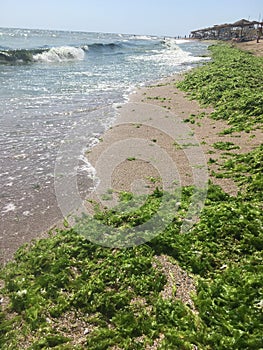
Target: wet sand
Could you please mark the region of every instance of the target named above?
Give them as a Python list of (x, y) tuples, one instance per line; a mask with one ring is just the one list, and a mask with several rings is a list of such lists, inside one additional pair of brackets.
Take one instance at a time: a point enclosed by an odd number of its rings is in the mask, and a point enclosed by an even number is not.
[[(103, 153), (121, 140), (128, 141), (135, 138), (146, 140), (150, 148), (157, 144), (176, 164), (178, 174), (173, 178), (182, 186), (194, 184), (194, 167), (188, 159), (189, 148), (193, 151), (194, 147), (191, 143), (195, 142), (198, 153), (202, 153), (206, 163), (210, 160), (212, 150), (214, 159), (219, 159), (223, 152), (212, 147), (213, 143), (221, 141), (228, 141), (234, 143), (241, 148), (232, 151), (238, 153), (244, 153), (248, 152), (258, 145), (262, 137), (261, 130), (252, 131), (255, 136), (251, 138), (251, 133), (242, 132), (222, 136), (218, 134), (229, 126), (223, 121), (210, 119), (211, 108), (201, 108), (198, 102), (188, 99), (186, 94), (176, 88), (175, 83), (182, 78), (178, 75), (167, 79), (156, 85), (140, 88), (130, 96), (130, 109), (125, 106), (121, 109), (115, 125), (103, 135), (102, 142), (95, 146), (87, 156), (88, 160), (96, 167), (96, 163)], [(156, 168), (155, 163), (142, 160), (146, 147), (141, 153), (141, 159), (135, 157), (133, 149), (129, 156), (134, 160), (124, 159), (112, 173), (106, 175), (111, 177), (111, 189), (116, 192), (125, 191), (133, 191), (133, 182), (139, 178), (144, 183), (144, 187), (152, 189), (157, 185), (150, 182), (149, 178), (159, 178), (158, 186), (162, 186), (162, 182)], [(146, 124), (147, 118), (151, 118), (151, 112), (148, 116), (145, 110), (153, 111), (153, 106), (158, 106), (160, 115), (165, 115), (169, 122), (168, 129), (172, 130), (175, 123), (181, 123), (185, 125), (184, 134), (181, 139), (175, 132), (174, 137), (164, 132), (162, 121), (157, 126), (151, 127)], [(237, 194), (237, 186), (231, 179), (219, 179), (213, 178), (213, 182), (219, 184), (227, 192), (233, 195)], [(207, 115), (194, 124), (183, 122), (192, 115), (198, 116), (201, 112)], [(216, 170), (217, 165), (212, 165), (203, 171), (202, 175), (210, 176), (212, 170)], [(187, 135), (192, 135), (192, 139), (184, 140)], [(131, 113), (132, 109), (135, 116)]]
[[(47, 237), (49, 230), (59, 227), (63, 228), (63, 216), (58, 203), (53, 181), (48, 186), (44, 186), (44, 184), (40, 184), (40, 186), (35, 188), (31, 186), (27, 188), (24, 194), (24, 201), (27, 204), (18, 208), (14, 211), (11, 210), (5, 214), (2, 214), (0, 224), (0, 266), (7, 261), (11, 259), (13, 255), (22, 244), (30, 242), (31, 240), (40, 238)], [(87, 193), (87, 188), (91, 187), (93, 184), (90, 179), (83, 176), (78, 176), (78, 185), (81, 196), (84, 198)], [(11, 198), (16, 194), (12, 193), (12, 197)], [(4, 195), (8, 195), (6, 191)], [(12, 188), (9, 189), (11, 192)]]
[[(174, 184), (182, 186), (204, 181), (211, 176), (211, 171), (217, 169), (217, 164), (207, 165), (213, 151), (212, 159), (218, 159), (219, 165), (222, 160), (221, 156), (223, 151), (213, 149), (212, 144), (219, 141), (231, 141), (241, 148), (233, 151), (240, 153), (248, 152), (261, 143), (263, 133), (258, 130), (248, 133), (243, 133), (219, 136), (219, 132), (227, 128), (226, 122), (212, 120), (208, 116), (212, 109), (202, 109), (197, 102), (189, 100), (186, 94), (178, 90), (175, 85), (177, 80), (181, 79), (180, 74), (172, 77), (165, 79), (157, 84), (137, 89), (131, 96), (128, 104), (117, 107), (118, 115), (115, 124), (101, 138), (101, 142), (90, 150), (86, 157), (94, 167), (99, 166), (104, 182), (104, 187), (100, 188), (100, 197), (108, 191), (117, 196), (120, 191), (130, 191), (138, 193), (149, 193), (157, 186), (166, 188)], [(37, 238), (46, 236), (47, 230), (56, 225), (61, 226), (63, 216), (58, 205), (54, 190), (50, 189), (49, 194), (36, 212), (34, 216), (28, 217), (20, 215), (15, 217), (10, 216), (8, 220), (1, 223), (1, 245), (0, 258), (2, 263), (11, 259), (14, 253), (21, 244)], [(233, 195), (237, 194), (237, 188), (233, 180), (213, 178), (213, 182), (219, 184), (227, 192)], [(235, 44), (239, 47), (262, 55), (263, 40), (259, 43), (253, 42)], [(192, 115), (197, 115), (203, 112), (207, 115), (194, 124), (183, 122)], [(175, 170), (170, 172), (164, 170), (166, 162), (170, 162)], [(197, 149), (196, 161), (189, 156), (192, 151), (193, 155)], [(102, 200), (102, 205), (106, 207), (110, 204), (108, 200)], [(91, 193), (90, 198), (98, 199), (98, 193)], [(184, 128), (177, 132), (180, 125)], [(184, 134), (180, 139), (180, 132)], [(81, 184), (77, 191), (81, 191)], [(36, 206), (37, 202), (30, 205)]]

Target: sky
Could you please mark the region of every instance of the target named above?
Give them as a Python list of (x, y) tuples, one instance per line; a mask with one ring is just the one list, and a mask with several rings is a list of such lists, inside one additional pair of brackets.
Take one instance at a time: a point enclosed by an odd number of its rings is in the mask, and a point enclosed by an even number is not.
[(263, 18), (263, 0), (257, 0), (137, 0), (17, 0), (0, 0), (0, 27), (46, 29), (66, 30), (92, 32), (122, 33), (167, 36), (182, 36), (187, 35), (193, 30), (228, 22), (234, 22), (242, 18), (253, 20), (258, 20)]

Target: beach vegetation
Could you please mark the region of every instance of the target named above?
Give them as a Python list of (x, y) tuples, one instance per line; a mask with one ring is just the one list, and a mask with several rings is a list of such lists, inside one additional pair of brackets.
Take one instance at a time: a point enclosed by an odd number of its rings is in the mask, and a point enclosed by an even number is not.
[(173, 145), (176, 150), (180, 150), (184, 148), (179, 144), (179, 143), (175, 141), (173, 144)]
[(163, 102), (172, 100), (170, 99), (172, 98), (168, 98), (159, 96), (153, 96), (155, 97), (148, 96), (147, 99), (150, 100), (157, 100)]
[(184, 119), (183, 122), (188, 123), (195, 124), (196, 120), (195, 119), (195, 115), (190, 115), (189, 117)]
[[(262, 145), (246, 153), (240, 154), (229, 153), (229, 158), (219, 165), (217, 176), (227, 177), (235, 181), (239, 190), (237, 196), (232, 196), (209, 180), (207, 191), (192, 186), (178, 187), (174, 193), (165, 193), (157, 187), (151, 195), (137, 196), (130, 192), (119, 192), (119, 205), (110, 209), (102, 208), (94, 202), (95, 213), (93, 218), (84, 216), (71, 228), (65, 218), (65, 229), (56, 229), (50, 232), (50, 236), (24, 245), (17, 251), (13, 260), (0, 270), (0, 349), (15, 350), (25, 349), (98, 350), (116, 349), (133, 350), (146, 349), (154, 345), (156, 349), (201, 350), (225, 350), (260, 349), (262, 345), (262, 311), (263, 307), (262, 284), (263, 215), (262, 206), (263, 181), (262, 176), (263, 152)], [(230, 106), (231, 94), (226, 94), (224, 88), (233, 88), (232, 84), (251, 86), (255, 84), (255, 90), (260, 79), (255, 77), (253, 56), (245, 55), (224, 45), (219, 47), (212, 47), (214, 58), (212, 62), (195, 70), (181, 87), (194, 90), (198, 99), (209, 97), (215, 108), (215, 117), (221, 115), (219, 103), (210, 96), (213, 87), (217, 97), (224, 98), (229, 112), (227, 120), (234, 130), (256, 127), (261, 116), (246, 115), (247, 120), (238, 118)], [(125, 229), (133, 229), (146, 222), (159, 212), (160, 206), (165, 201), (170, 205), (160, 218), (167, 223), (162, 230), (153, 228), (148, 232), (150, 239), (122, 249), (100, 246), (88, 240), (83, 233), (87, 232), (95, 238), (105, 233), (107, 227), (114, 228), (117, 233), (113, 239), (127, 238), (122, 236)], [(193, 282), (196, 290), (187, 291), (187, 285), (171, 272), (167, 274), (157, 262), (157, 257), (166, 257), (171, 264), (180, 267)], [(198, 219), (185, 234), (181, 232), (182, 225), (189, 221), (188, 212), (194, 197), (205, 198), (204, 207)], [(218, 142), (213, 145), (214, 149), (227, 151), (235, 149), (236, 145), (230, 142)], [(191, 303), (182, 300), (179, 290), (183, 287), (191, 299)], [(245, 67), (238, 80), (236, 63)], [(104, 232), (98, 232), (96, 223), (104, 224)], [(167, 292), (169, 277), (172, 284), (171, 294)], [(114, 191), (110, 188), (105, 194), (111, 196)], [(159, 178), (149, 178), (154, 185)], [(216, 81), (219, 85), (219, 91), (215, 90)], [(218, 161), (210, 158), (210, 164)], [(255, 103), (251, 110), (255, 113)], [(232, 81), (227, 83), (226, 76)], [(240, 110), (240, 101), (236, 104)], [(247, 67), (248, 62), (252, 72)]]
[[(244, 155), (236, 155), (238, 167), (229, 162), (225, 166), (241, 186), (246, 175), (248, 185), (242, 189), (237, 197), (231, 197), (218, 186), (209, 184), (206, 202), (198, 223), (187, 233), (181, 234), (180, 229), (190, 203), (194, 187), (182, 187), (181, 197), (167, 227), (149, 242), (132, 248), (121, 249), (105, 248), (90, 242), (77, 232), (75, 228), (59, 230), (49, 238), (36, 241), (30, 245), (25, 245), (18, 250), (13, 261), (1, 270), (1, 280), (5, 282), (1, 292), (6, 304), (1, 309), (0, 347), (8, 349), (107, 349), (114, 346), (124, 349), (143, 349), (157, 341), (159, 349), (192, 349), (194, 345), (201, 349), (236, 349), (259, 348), (261, 343), (260, 331), (262, 304), (260, 289), (262, 285), (262, 259), (263, 237), (260, 189), (255, 196), (254, 190), (259, 181), (259, 165), (262, 155), (261, 148)], [(196, 310), (179, 300), (176, 291), (176, 277), (172, 297), (164, 298), (161, 292), (166, 289), (167, 276), (154, 265), (155, 256), (165, 255), (177, 263), (194, 278), (197, 291), (192, 297)], [(132, 227), (146, 221), (157, 211), (162, 199), (162, 191), (156, 190), (137, 210), (122, 214), (119, 210), (99, 211), (94, 215), (106, 225), (113, 225), (121, 230), (128, 225)], [(135, 199), (135, 194), (122, 192), (120, 201), (126, 203)], [(72, 318), (70, 322), (63, 322), (69, 313)]]
[(195, 143), (190, 142), (182, 144), (182, 148), (185, 149), (183, 148), (195, 147), (199, 146), (198, 143)]
[(220, 150), (230, 150), (237, 149), (241, 148), (239, 146), (234, 144), (234, 143), (228, 141), (224, 142), (225, 141), (218, 141), (220, 142), (215, 142), (213, 145), (214, 148)]
[(230, 126), (228, 132), (239, 131), (243, 130), (248, 131), (259, 126), (263, 119), (263, 98), (262, 91), (263, 61), (262, 57), (257, 57), (226, 44), (214, 45), (209, 47), (212, 56), (212, 60), (204, 65), (187, 73), (184, 80), (177, 83), (177, 86), (181, 89), (188, 92), (190, 97), (197, 100), (204, 106), (212, 106), (214, 109), (210, 116), (215, 119), (222, 119), (227, 121)]
[(139, 128), (143, 125), (140, 123), (136, 124), (133, 124), (135, 128)]
[(103, 193), (105, 194), (102, 194), (101, 199), (105, 201), (110, 200), (114, 199), (113, 198), (112, 194), (107, 193)]
[(145, 178), (151, 182), (151, 183), (155, 184), (159, 182), (161, 182), (161, 177), (154, 177), (150, 176), (150, 177)]

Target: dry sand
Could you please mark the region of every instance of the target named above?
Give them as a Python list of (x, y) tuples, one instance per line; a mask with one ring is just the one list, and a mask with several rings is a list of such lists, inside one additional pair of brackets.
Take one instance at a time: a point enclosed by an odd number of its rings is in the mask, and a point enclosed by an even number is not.
[[(246, 153), (258, 146), (262, 137), (262, 133), (259, 129), (249, 133), (241, 132), (223, 136), (219, 133), (229, 127), (225, 121), (217, 121), (209, 118), (212, 108), (201, 108), (197, 101), (189, 100), (185, 93), (177, 89), (176, 82), (182, 78), (178, 75), (164, 80), (158, 84), (141, 88), (130, 96), (130, 109), (125, 106), (119, 109), (119, 116), (114, 127), (106, 132), (99, 144), (93, 148), (87, 156), (89, 161), (96, 167), (96, 161), (108, 150), (121, 141), (126, 141), (128, 146), (130, 140), (142, 139), (147, 142), (145, 148), (141, 150), (141, 154), (137, 157), (132, 148), (129, 157), (120, 157), (119, 162), (114, 171), (106, 174), (110, 179), (108, 189), (111, 189), (117, 193), (121, 191), (133, 191), (134, 183), (140, 180), (148, 190), (152, 189), (157, 186), (162, 186), (161, 169), (156, 168), (156, 163), (142, 160), (148, 148), (158, 146), (175, 162), (178, 174), (171, 174), (171, 181), (174, 180), (182, 186), (194, 184), (194, 176), (195, 166), (189, 164), (188, 153), (194, 151), (193, 142), (195, 143), (199, 153), (203, 155), (207, 163), (211, 157), (219, 164), (223, 162), (222, 155), (224, 151), (217, 150), (212, 146), (215, 142), (224, 141), (232, 142), (241, 148), (231, 152), (236, 153)], [(172, 132), (175, 124), (178, 128), (178, 121), (185, 125), (181, 145), (177, 146), (180, 141), (175, 131), (174, 137), (167, 133), (167, 126), (163, 127), (162, 116), (167, 118), (168, 126)], [(212, 178), (213, 182), (220, 185), (227, 192), (233, 195), (237, 194), (237, 186), (232, 180)], [(147, 123), (151, 117), (151, 112), (155, 115), (154, 106), (158, 106), (158, 112), (160, 116), (160, 123), (151, 127)], [(183, 122), (192, 115), (198, 116), (201, 112), (206, 115), (193, 124)], [(211, 170), (217, 171), (218, 166), (214, 163), (207, 168), (207, 174), (211, 179)], [(193, 136), (184, 142), (185, 133)], [(151, 178), (159, 179), (156, 183), (150, 182)], [(156, 149), (156, 157), (160, 150)], [(131, 112), (133, 108), (135, 117)], [(150, 113), (146, 112), (148, 107)], [(118, 150), (122, 152), (121, 146)]]
[(256, 40), (245, 42), (243, 42), (235, 44), (237, 47), (243, 50), (249, 51), (250, 52), (257, 56), (263, 56), (263, 38), (261, 38), (258, 44), (256, 41)]

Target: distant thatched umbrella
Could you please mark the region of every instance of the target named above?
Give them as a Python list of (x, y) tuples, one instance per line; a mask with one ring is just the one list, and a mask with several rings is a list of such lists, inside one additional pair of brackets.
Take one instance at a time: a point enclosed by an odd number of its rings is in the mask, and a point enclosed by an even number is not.
[(249, 26), (254, 25), (254, 23), (245, 19), (242, 19), (232, 24), (232, 27), (237, 27), (241, 28), (240, 33), (240, 38), (242, 38), (243, 34), (243, 28)]
[(191, 33), (193, 36), (206, 38), (210, 37), (211, 38), (220, 38), (230, 39), (233, 35), (234, 33), (237, 37), (237, 35), (241, 38), (242, 38), (244, 29), (246, 27), (253, 26), (257, 25), (262, 27), (262, 22), (253, 21), (249, 21), (245, 19), (240, 20), (233, 23), (226, 23), (218, 25), (214, 25), (213, 27), (209, 27), (192, 31)]
[(231, 24), (226, 23), (224, 24), (218, 25), (214, 25), (215, 30), (216, 29), (219, 29), (226, 28), (231, 26)]
[(241, 27), (253, 25), (254, 23), (250, 21), (243, 19), (240, 20), (232, 24), (233, 27)]

